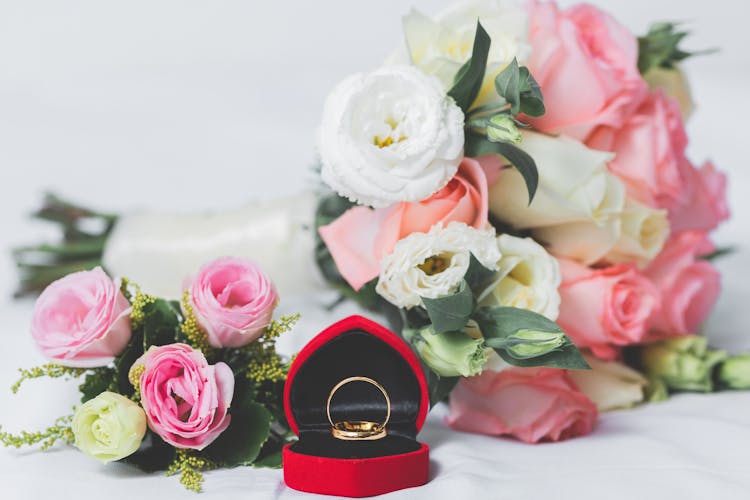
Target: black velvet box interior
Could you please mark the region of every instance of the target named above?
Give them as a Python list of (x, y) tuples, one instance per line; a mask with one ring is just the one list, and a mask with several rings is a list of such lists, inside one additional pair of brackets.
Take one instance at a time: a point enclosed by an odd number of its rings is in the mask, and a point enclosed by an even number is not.
[[(290, 383), (289, 402), (293, 416), (299, 429), (299, 440), (289, 448), (296, 453), (331, 458), (369, 458), (408, 453), (419, 450), (421, 445), (416, 441), (418, 419), (422, 397), (420, 385), (413, 368), (398, 351), (383, 340), (361, 329), (351, 329), (329, 340), (317, 349), (305, 360)], [(391, 401), (391, 417), (387, 427), (387, 437), (370, 441), (347, 441), (334, 438), (331, 434), (331, 426), (326, 415), (326, 403), (332, 388), (342, 380), (354, 376), (370, 377), (384, 387)], [(331, 415), (334, 422), (348, 420), (365, 420), (381, 423), (385, 418), (387, 406), (384, 396), (376, 386), (363, 382), (353, 382), (343, 386), (335, 393), (331, 403)]]

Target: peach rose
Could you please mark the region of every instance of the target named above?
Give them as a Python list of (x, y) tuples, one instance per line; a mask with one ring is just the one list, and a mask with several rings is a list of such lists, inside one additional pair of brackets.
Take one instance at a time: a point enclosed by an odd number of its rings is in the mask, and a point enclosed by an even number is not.
[(558, 323), (578, 347), (589, 347), (597, 357), (609, 360), (614, 359), (619, 351), (619, 347), (642, 342), (647, 335), (652, 318), (659, 308), (660, 301), (658, 292), (654, 285), (631, 264), (622, 264), (599, 269), (592, 269), (568, 260), (560, 260), (563, 282), (559, 290), (561, 301)]
[(701, 258), (716, 249), (704, 232), (686, 231), (672, 236), (667, 242), (664, 249), (645, 270), (644, 274), (652, 280), (660, 293), (662, 306), (653, 323), (653, 330), (649, 336), (649, 340), (654, 340), (694, 333), (709, 315), (721, 291), (721, 275), (711, 263)]
[(542, 90), (547, 111), (542, 117), (528, 120), (537, 128), (546, 132), (563, 133), (579, 140), (584, 141), (600, 128), (619, 127), (647, 93), (647, 86), (637, 68), (638, 48), (636, 38), (612, 17), (592, 5), (580, 4), (562, 11), (553, 2), (543, 3), (532, 1), (529, 5), (530, 22), (529, 36), (532, 52), (527, 64)]
[(495, 164), (489, 162), (486, 167), (478, 159), (464, 158), (454, 178), (442, 189), (424, 201), (416, 202), (402, 202), (387, 208), (377, 209), (361, 206), (351, 208), (332, 223), (319, 228), (319, 233), (331, 253), (339, 271), (349, 284), (356, 290), (379, 275), (381, 257), (391, 253), (397, 242), (413, 232), (427, 232), (434, 224), (458, 221), (482, 230), (486, 225), (488, 214), (488, 178)]
[(509, 435), (528, 443), (536, 443), (542, 441), (558, 441), (591, 433), (597, 417), (597, 409), (595, 404), (579, 390), (568, 374), (563, 370), (547, 368), (509, 368), (499, 372), (486, 369), (481, 375), (462, 379), (450, 395), (450, 413), (447, 419), (448, 425), (456, 430), (497, 436)]

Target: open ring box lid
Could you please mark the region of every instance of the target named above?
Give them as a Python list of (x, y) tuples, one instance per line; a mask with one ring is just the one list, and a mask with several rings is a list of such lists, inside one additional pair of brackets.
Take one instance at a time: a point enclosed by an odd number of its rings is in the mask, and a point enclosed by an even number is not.
[[(287, 445), (283, 451), (284, 479), (289, 487), (306, 492), (353, 497), (371, 496), (426, 484), (429, 472), (429, 447), (415, 440), (429, 409), (429, 399), (425, 377), (417, 357), (403, 339), (379, 324), (360, 316), (351, 316), (330, 326), (310, 341), (293, 361), (285, 386), (284, 397), (286, 415), (291, 428), (300, 438), (297, 442)], [(331, 391), (338, 382), (353, 376), (369, 377), (383, 386), (391, 400), (391, 417), (387, 427), (387, 436), (377, 440), (344, 441), (333, 437), (326, 411), (326, 402)], [(363, 382), (354, 382), (342, 386), (331, 400), (332, 421), (357, 420), (384, 422), (387, 406), (384, 396), (376, 386)]]

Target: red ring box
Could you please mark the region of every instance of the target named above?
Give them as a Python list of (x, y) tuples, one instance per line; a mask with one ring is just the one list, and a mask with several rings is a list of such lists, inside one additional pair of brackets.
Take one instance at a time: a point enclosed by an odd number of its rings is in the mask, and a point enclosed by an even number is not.
[[(351, 497), (367, 497), (426, 484), (429, 473), (429, 447), (417, 441), (416, 437), (424, 422), (429, 408), (429, 397), (424, 373), (416, 356), (402, 338), (377, 323), (360, 316), (351, 316), (330, 326), (309, 342), (296, 357), (291, 366), (284, 391), (285, 412), (292, 430), (299, 436), (299, 440), (286, 446), (283, 451), (284, 480), (293, 489), (313, 493)], [(333, 437), (326, 413), (326, 402), (333, 387), (343, 379), (356, 376), (368, 377), (380, 383), (388, 393), (391, 403), (391, 417), (387, 427), (388, 436), (377, 440), (344, 441)], [(377, 387), (362, 382), (343, 385), (331, 400), (331, 413), (334, 421), (353, 420), (384, 421), (387, 406), (383, 395)]]

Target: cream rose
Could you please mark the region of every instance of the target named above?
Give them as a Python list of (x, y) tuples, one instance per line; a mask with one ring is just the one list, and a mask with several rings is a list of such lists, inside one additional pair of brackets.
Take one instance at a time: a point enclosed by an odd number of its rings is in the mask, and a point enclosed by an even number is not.
[(122, 459), (132, 454), (139, 448), (146, 431), (146, 416), (144, 411), (138, 404), (123, 396), (113, 392), (105, 391), (82, 405), (76, 410), (71, 426), (75, 439), (75, 445), (84, 453), (105, 463)]
[(594, 402), (600, 411), (608, 411), (621, 408), (626, 408), (636, 405), (644, 400), (644, 390), (648, 384), (648, 380), (640, 373), (621, 363), (613, 361), (609, 362), (600, 360), (593, 356), (585, 355), (586, 360), (592, 370), (572, 370), (568, 372), (580, 390)]
[(498, 264), (499, 269), (492, 283), (479, 297), (480, 306), (507, 306), (530, 310), (555, 321), (558, 315), (560, 300), (558, 288), (561, 283), (561, 273), (557, 260), (548, 254), (545, 249), (531, 238), (519, 238), (504, 233), (497, 238), (497, 244), (502, 256)]
[(483, 84), (475, 104), (482, 105), (501, 99), (494, 89), (494, 78), (515, 58), (523, 62), (531, 52), (527, 40), (528, 17), (525, 10), (518, 4), (514, 2), (491, 0), (485, 0), (459, 4), (432, 19), (413, 9), (403, 20), (404, 32), (408, 55), (400, 51), (390, 60), (403, 62), (409, 60), (423, 71), (439, 78), (445, 88), (450, 88), (460, 67), (470, 58), (478, 19), (491, 38), (492, 42), (489, 50), (487, 68)]
[(590, 264), (600, 260), (615, 246), (621, 235), (621, 215), (625, 202), (625, 189), (621, 181), (608, 172), (606, 163), (612, 159), (612, 154), (590, 149), (579, 142), (564, 136), (553, 137), (531, 132), (523, 132), (523, 139), (519, 146), (535, 160), (539, 175), (539, 185), (533, 202), (529, 205), (524, 179), (516, 169), (508, 168), (502, 170), (490, 193), (490, 210), (495, 216), (519, 229), (531, 229), (536, 240), (543, 242), (552, 253)]
[(458, 289), (468, 269), (472, 253), (481, 264), (489, 269), (498, 270), (497, 263), (502, 257), (495, 240), (495, 229), (479, 230), (462, 223), (453, 222), (445, 226), (436, 225), (427, 233), (414, 233), (399, 241), (394, 247), (393, 252), (382, 259), (380, 276), (376, 289), (381, 296), (394, 305), (404, 308), (410, 308), (423, 305), (422, 298), (438, 298), (452, 294)]
[(438, 80), (411, 66), (388, 66), (369, 74), (358, 74), (348, 77), (335, 87), (326, 101), (318, 134), (318, 148), (322, 163), (322, 178), (333, 190), (355, 202), (376, 207), (383, 207), (396, 202), (424, 200), (446, 185), (456, 172), (463, 155), (464, 136), (462, 112), (448, 96)]
[(662, 249), (670, 233), (670, 229), (667, 210), (653, 209), (628, 198), (621, 216), (621, 236), (615, 245), (605, 257), (609, 263), (619, 263), (636, 262), (639, 267), (643, 267), (656, 257)]

